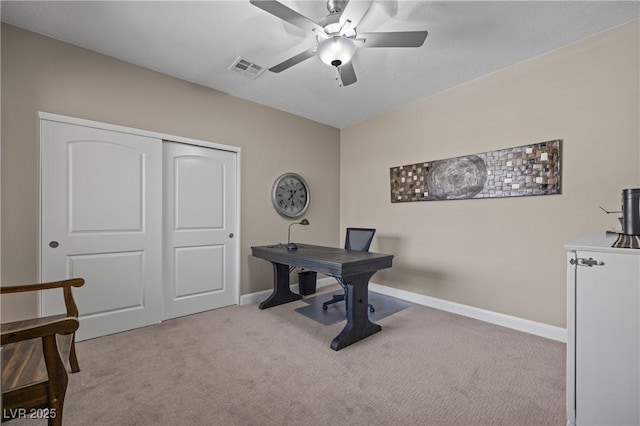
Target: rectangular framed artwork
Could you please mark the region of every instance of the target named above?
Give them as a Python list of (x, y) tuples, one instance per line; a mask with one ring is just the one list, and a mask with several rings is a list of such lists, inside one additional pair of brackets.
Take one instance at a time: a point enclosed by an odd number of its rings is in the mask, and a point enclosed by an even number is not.
[(514, 197), (561, 194), (561, 139), (453, 158), (419, 163), (390, 168), (391, 202), (395, 203), (419, 201), (428, 201)]

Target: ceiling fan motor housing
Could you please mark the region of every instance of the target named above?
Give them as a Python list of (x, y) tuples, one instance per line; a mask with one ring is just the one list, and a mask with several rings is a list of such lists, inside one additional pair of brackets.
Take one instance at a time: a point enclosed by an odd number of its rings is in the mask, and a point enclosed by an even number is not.
[(317, 39), (319, 41), (327, 35), (337, 35), (341, 29), (341, 26), (339, 20), (341, 15), (341, 11), (336, 13), (332, 13), (326, 16), (319, 21), (319, 25), (323, 27), (326, 35), (319, 36)]
[(327, 3), (327, 8), (330, 13), (335, 13), (342, 12), (346, 6), (347, 2), (346, 0), (328, 0)]

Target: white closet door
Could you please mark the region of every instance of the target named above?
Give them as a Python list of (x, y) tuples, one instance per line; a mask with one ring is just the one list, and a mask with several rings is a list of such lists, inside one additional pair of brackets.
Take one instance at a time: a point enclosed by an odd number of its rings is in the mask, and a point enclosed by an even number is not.
[[(74, 291), (80, 314), (80, 327), (76, 337), (81, 340), (153, 324), (161, 321), (162, 267), (162, 144), (160, 139), (41, 119), (41, 281), (49, 281), (81, 276), (87, 281), (83, 287)], [(64, 304), (60, 293), (49, 290), (41, 295), (41, 314), (48, 315), (64, 312)]]
[(164, 165), (164, 260), (165, 272), (163, 320), (230, 305), (237, 304), (238, 299), (237, 254), (237, 153), (166, 141), (163, 145)]

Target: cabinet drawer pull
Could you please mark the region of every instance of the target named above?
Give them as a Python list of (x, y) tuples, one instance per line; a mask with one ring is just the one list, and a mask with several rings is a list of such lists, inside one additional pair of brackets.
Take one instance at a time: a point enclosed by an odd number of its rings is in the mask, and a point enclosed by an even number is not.
[(570, 259), (570, 264), (574, 265), (591, 267), (596, 266), (603, 266), (606, 264), (602, 261), (599, 261), (592, 258), (587, 259), (583, 258), (579, 258), (575, 259)]

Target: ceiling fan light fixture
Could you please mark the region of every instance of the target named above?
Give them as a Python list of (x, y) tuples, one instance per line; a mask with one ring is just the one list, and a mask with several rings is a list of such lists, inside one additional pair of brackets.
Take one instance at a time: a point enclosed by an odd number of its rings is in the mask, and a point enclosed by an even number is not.
[(354, 55), (356, 50), (356, 45), (354, 41), (348, 38), (340, 36), (334, 36), (319, 43), (318, 50), (318, 55), (325, 64), (336, 67), (348, 63)]

